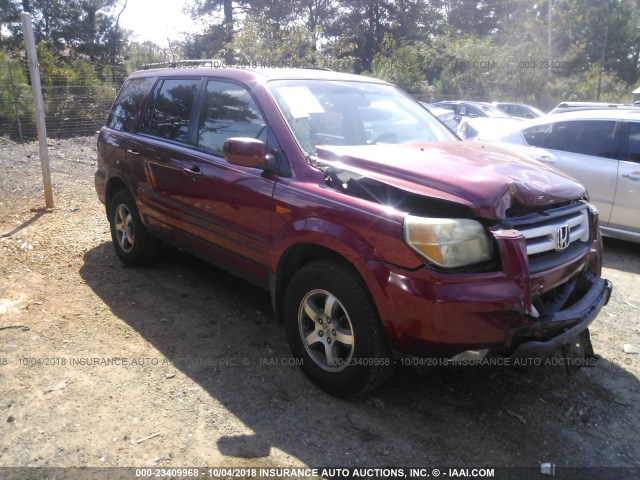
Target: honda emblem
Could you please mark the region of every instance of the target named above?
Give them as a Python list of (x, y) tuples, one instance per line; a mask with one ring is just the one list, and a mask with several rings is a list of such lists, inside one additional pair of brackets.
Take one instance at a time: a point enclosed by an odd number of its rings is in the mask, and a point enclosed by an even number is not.
[(558, 228), (557, 232), (556, 241), (556, 250), (563, 250), (569, 246), (570, 242), (570, 229), (568, 225), (563, 226)]

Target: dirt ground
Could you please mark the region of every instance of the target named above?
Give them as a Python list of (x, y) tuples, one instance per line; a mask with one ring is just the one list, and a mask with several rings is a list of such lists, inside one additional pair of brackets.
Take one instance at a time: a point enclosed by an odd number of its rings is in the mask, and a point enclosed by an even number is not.
[[(614, 282), (614, 296), (592, 326), (592, 343), (600, 358), (593, 368), (584, 368), (569, 377), (562, 366), (532, 367), (523, 372), (503, 367), (444, 367), (423, 376), (401, 367), (387, 384), (367, 396), (337, 400), (314, 387), (292, 362), (282, 326), (273, 317), (268, 294), (176, 249), (168, 249), (154, 266), (128, 269), (117, 259), (111, 244), (106, 216), (94, 190), (95, 138), (51, 140), (49, 145), (56, 209), (45, 212), (37, 144), (0, 146), (0, 467), (144, 466), (149, 467), (350, 467), (402, 466), (407, 467), (535, 467), (548, 462), (560, 467), (616, 467), (600, 478), (640, 478), (640, 356), (636, 353), (640, 347), (640, 246), (618, 241), (606, 241), (604, 276)], [(567, 478), (587, 478), (588, 469)]]

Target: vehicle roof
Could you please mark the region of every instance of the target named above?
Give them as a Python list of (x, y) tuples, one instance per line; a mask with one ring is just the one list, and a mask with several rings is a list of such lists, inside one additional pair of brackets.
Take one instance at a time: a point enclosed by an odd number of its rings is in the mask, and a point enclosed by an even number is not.
[(197, 67), (158, 68), (139, 70), (131, 74), (129, 78), (150, 77), (158, 76), (167, 77), (204, 76), (222, 77), (244, 81), (254, 80), (297, 79), (312, 79), (342, 81), (353, 81), (383, 84), (389, 84), (376, 78), (321, 69), (285, 68), (230, 68), (211, 66), (199, 66)]
[(559, 108), (582, 107), (613, 107), (613, 108), (617, 107), (624, 106), (623, 104), (612, 103), (606, 102), (583, 102), (563, 101), (558, 104), (555, 108)]
[(541, 117), (527, 121), (527, 124), (539, 124), (563, 121), (566, 120), (580, 119), (593, 120), (640, 120), (640, 109), (593, 109), (589, 110), (581, 110), (562, 112), (552, 115)]
[(536, 108), (529, 104), (524, 103), (512, 102), (502, 102), (496, 101), (498, 102), (493, 102), (492, 105), (510, 105), (527, 107), (532, 108)]

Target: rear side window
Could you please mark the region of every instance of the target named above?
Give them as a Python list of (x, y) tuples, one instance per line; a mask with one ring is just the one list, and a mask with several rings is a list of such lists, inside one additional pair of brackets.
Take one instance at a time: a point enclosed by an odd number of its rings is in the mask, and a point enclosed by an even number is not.
[(628, 122), (628, 151), (627, 155), (625, 159), (631, 161), (635, 162), (640, 163), (640, 123), (634, 122)]
[(155, 78), (139, 78), (128, 80), (124, 85), (115, 102), (107, 122), (108, 127), (116, 130), (130, 132), (135, 128), (139, 117), (140, 108), (145, 96), (149, 91), (153, 84)]
[(245, 88), (235, 84), (213, 80), (209, 80), (207, 86), (198, 126), (197, 146), (222, 156), (222, 148), (226, 139), (230, 137), (247, 137), (266, 140), (266, 122), (250, 94)]
[(547, 148), (586, 155), (610, 158), (614, 157), (614, 145), (615, 121), (601, 121), (579, 121), (561, 122), (554, 124), (548, 140)]
[(144, 129), (145, 133), (170, 140), (184, 143), (188, 142), (190, 118), (198, 88), (200, 83), (200, 79), (173, 79), (162, 81), (150, 117)]

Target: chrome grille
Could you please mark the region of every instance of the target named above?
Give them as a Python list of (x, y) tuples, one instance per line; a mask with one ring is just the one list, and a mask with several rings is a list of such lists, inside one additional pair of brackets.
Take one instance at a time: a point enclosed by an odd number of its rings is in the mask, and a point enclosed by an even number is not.
[(587, 203), (581, 202), (540, 212), (506, 219), (495, 229), (514, 229), (522, 233), (526, 241), (530, 272), (534, 273), (546, 270), (586, 254), (589, 248), (593, 232), (590, 231), (591, 217)]
[[(581, 211), (568, 215), (559, 217), (531, 227), (519, 229), (526, 239), (528, 256), (546, 252), (557, 251), (563, 250), (575, 242), (588, 242), (590, 237), (589, 228), (589, 217), (586, 208)], [(566, 243), (561, 243), (562, 238), (558, 237), (562, 235), (562, 227), (568, 227), (568, 238)]]

